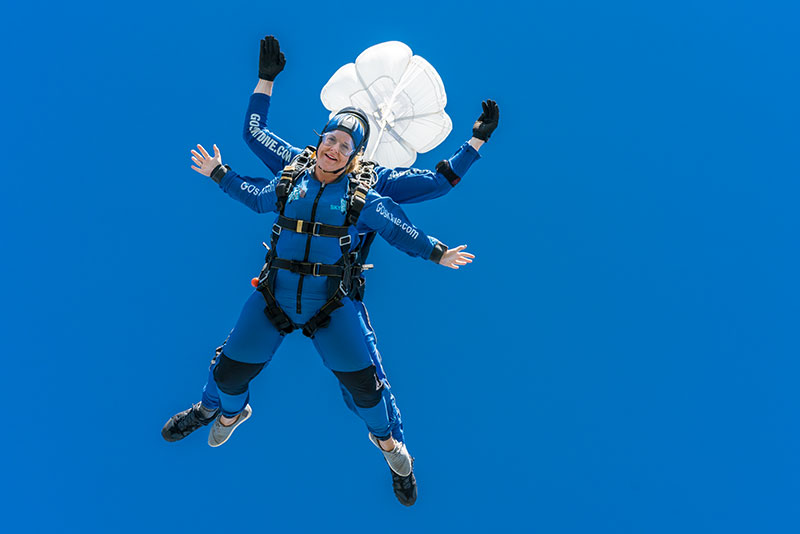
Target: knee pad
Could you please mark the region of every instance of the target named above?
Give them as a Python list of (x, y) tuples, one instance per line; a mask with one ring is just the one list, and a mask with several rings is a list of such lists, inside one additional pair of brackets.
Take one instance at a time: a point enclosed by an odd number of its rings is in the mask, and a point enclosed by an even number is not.
[(374, 364), (360, 371), (348, 372), (332, 371), (341, 383), (351, 394), (356, 406), (363, 408), (370, 408), (376, 406), (381, 400), (384, 387), (383, 382), (379, 380)]
[(227, 357), (224, 353), (220, 353), (219, 362), (214, 369), (213, 376), (219, 390), (228, 395), (239, 395), (247, 391), (249, 382), (258, 375), (265, 365), (265, 363), (254, 364), (235, 361)]

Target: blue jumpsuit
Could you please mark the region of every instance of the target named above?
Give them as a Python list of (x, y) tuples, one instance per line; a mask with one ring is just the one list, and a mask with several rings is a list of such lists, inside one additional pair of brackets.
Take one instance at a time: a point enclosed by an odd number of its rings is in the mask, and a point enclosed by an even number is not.
[[(381, 437), (391, 433), (396, 440), (403, 441), (402, 424), (399, 411), (382, 367), (375, 336), (363, 303), (358, 300), (344, 299), (344, 307), (334, 312), (330, 326), (317, 332), (314, 342), (326, 366), (335, 371), (356, 371), (374, 363), (379, 378), (384, 384), (382, 402), (370, 409), (356, 406), (349, 391), (341, 384), (342, 395), (348, 407), (363, 419), (372, 433)], [(379, 200), (372, 192), (356, 231), (377, 230), (383, 234), (388, 230), (401, 229), (398, 242), (393, 242), (399, 233), (390, 231), (386, 240), (413, 255), (430, 256), (428, 248), (419, 250), (420, 239), (425, 240), (420, 232), (414, 245), (408, 242), (408, 236), (417, 232), (393, 202), (413, 203), (439, 197), (447, 193), (479, 157), (477, 151), (465, 143), (448, 162), (456, 176), (415, 169), (391, 169), (376, 167), (378, 181), (374, 189), (378, 194), (392, 197)], [(247, 302), (237, 325), (224, 346), (225, 355), (231, 359), (251, 363), (267, 362), (283, 339), (263, 314), (264, 300), (256, 291)], [(255, 93), (250, 99), (245, 122), (244, 137), (248, 145), (270, 170), (277, 173), (301, 151), (273, 134), (265, 127), (270, 96)], [(324, 278), (316, 279), (316, 287), (308, 288), (309, 277), (305, 277), (301, 300), (297, 299), (297, 282), (288, 279), (301, 277), (293, 273), (280, 272), (282, 282), (276, 284), (276, 297), (295, 323), (302, 324), (325, 302), (328, 292), (320, 285)], [(274, 183), (262, 178), (245, 178), (229, 172), (220, 185), (229, 195), (259, 211), (274, 210)], [(335, 204), (324, 201), (339, 194), (339, 218), (341, 214), (342, 189), (347, 179), (339, 179), (339, 188), (330, 183), (322, 192), (318, 182), (311, 177), (305, 176), (298, 179), (298, 191), (305, 200), (320, 194), (316, 219), (327, 223), (324, 213), (335, 213)], [(230, 416), (241, 410), (247, 401), (247, 394), (243, 393), (234, 400), (219, 392), (213, 379), (214, 359), (203, 395), (203, 405), (211, 409), (218, 407), (222, 396), (222, 413)], [(289, 201), (285, 215), (308, 220), (309, 211), (303, 215), (292, 214), (301, 203), (294, 206)], [(334, 252), (326, 261), (333, 264), (340, 254), (338, 243), (327, 252)], [(295, 243), (286, 250), (279, 241), (278, 256), (282, 257)], [(332, 243), (336, 239), (319, 237), (314, 240), (327, 240)], [(294, 234), (302, 243), (306, 236)], [(385, 430), (387, 418), (390, 432)], [(375, 220), (378, 214), (384, 221)]]

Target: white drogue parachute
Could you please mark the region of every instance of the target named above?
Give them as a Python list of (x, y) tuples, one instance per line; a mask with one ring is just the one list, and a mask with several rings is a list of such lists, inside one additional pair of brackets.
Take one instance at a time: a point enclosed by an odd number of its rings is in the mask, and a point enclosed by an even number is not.
[(411, 166), (419, 153), (424, 153), (436, 147), (445, 139), (452, 129), (451, 119), (444, 110), (447, 100), (443, 82), (434, 67), (420, 56), (413, 55), (412, 51), (406, 44), (396, 41), (390, 41), (373, 46), (362, 52), (355, 61), (338, 69), (322, 89), (321, 98), (323, 105), (333, 114), (344, 107), (351, 106), (359, 107), (367, 113), (370, 123), (370, 139), (366, 149), (366, 158), (388, 168)]

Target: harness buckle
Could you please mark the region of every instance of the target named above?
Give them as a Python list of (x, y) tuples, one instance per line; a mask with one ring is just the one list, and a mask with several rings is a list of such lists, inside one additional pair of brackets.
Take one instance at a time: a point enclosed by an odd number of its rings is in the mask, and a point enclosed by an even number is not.
[(352, 237), (348, 234), (344, 234), (346, 235), (340, 237), (339, 240), (340, 247), (345, 247), (351, 245), (352, 241)]
[(277, 223), (273, 225), (272, 230), (273, 235), (274, 233), (275, 238), (278, 238), (280, 236), (282, 228), (281, 228)]
[(302, 233), (302, 229), (304, 221), (298, 219), (297, 222), (295, 232), (298, 233)]
[(269, 274), (270, 268), (270, 262), (268, 261), (263, 267), (259, 275), (258, 279), (258, 283), (256, 288), (260, 290), (264, 285), (267, 281), (267, 278)]
[(322, 223), (320, 222), (314, 222), (312, 226), (312, 230), (311, 233), (313, 236), (320, 236), (320, 232)]
[(318, 263), (314, 263), (312, 267), (312, 271), (311, 275), (316, 277), (320, 276), (320, 266), (323, 264)]

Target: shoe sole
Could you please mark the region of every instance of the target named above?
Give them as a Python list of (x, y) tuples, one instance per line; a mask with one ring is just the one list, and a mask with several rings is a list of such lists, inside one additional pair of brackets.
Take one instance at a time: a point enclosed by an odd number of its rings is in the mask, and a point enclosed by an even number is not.
[[(230, 427), (224, 427), (226, 428), (230, 428), (230, 431), (225, 438), (225, 439), (218, 443), (211, 443), (212, 435), (213, 434), (209, 433), (209, 439), (208, 444), (212, 447), (218, 447), (225, 443), (232, 435), (236, 428), (248, 419), (252, 414), (252, 410), (248, 404), (245, 408), (244, 411), (239, 414), (240, 416), (234, 424)], [(221, 418), (221, 414), (217, 416)], [(213, 431), (213, 425), (212, 428)]]

